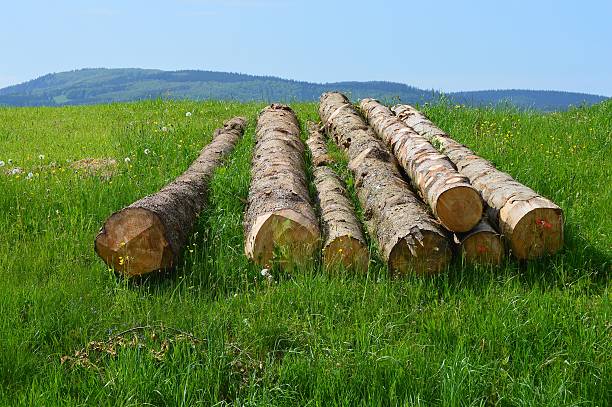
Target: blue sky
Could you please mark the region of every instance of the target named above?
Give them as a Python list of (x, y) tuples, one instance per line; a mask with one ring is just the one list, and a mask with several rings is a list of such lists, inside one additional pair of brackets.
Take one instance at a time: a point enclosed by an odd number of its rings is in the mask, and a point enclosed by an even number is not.
[(271, 75), (294, 79), (321, 82), (348, 80), (385, 80), (401, 82), (420, 87), (445, 91), (512, 88), (549, 89), (587, 92), (612, 96), (612, 1), (565, 2), (561, 1), (360, 1), (204, 0), (44, 1), (6, 1), (0, 7), (0, 87), (25, 81), (47, 73), (86, 67), (137, 67), (167, 69), (202, 69)]

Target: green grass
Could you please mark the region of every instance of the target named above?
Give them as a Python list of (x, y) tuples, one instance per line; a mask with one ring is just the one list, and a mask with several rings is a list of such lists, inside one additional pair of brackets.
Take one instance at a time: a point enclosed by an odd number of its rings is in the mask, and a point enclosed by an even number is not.
[[(470, 147), (561, 206), (566, 214), (566, 247), (559, 255), (522, 265), (512, 260), (495, 269), (464, 266), (457, 259), (446, 273), (432, 278), (390, 279), (375, 252), (368, 275), (306, 269), (289, 273), (273, 270), (276, 282), (268, 283), (243, 255), (242, 214), (248, 189), (250, 162), (256, 115), (262, 104), (151, 101), (85, 107), (0, 109), (0, 160), (14, 163), (1, 169), (0, 186), (0, 405), (251, 405), (456, 405), (607, 406), (612, 399), (612, 309), (609, 282), (612, 223), (610, 173), (612, 166), (612, 102), (554, 114), (488, 109), (471, 109), (444, 105), (424, 107), (432, 119)], [(117, 279), (93, 253), (93, 239), (108, 214), (163, 186), (186, 168), (223, 120), (235, 115), (247, 115), (251, 124), (226, 166), (218, 170), (213, 181), (207, 209), (200, 218), (182, 265), (174, 273), (133, 282)], [(114, 157), (119, 163), (112, 179), (73, 172), (67, 160)], [(129, 329), (113, 355), (91, 349), (87, 355), (96, 368), (81, 366), (73, 358), (60, 362), (93, 341), (103, 341)], [(317, 118), (315, 104), (295, 104), (301, 122)], [(351, 183), (345, 162), (337, 151), (339, 172)], [(25, 170), (19, 177), (3, 174), (13, 165)], [(159, 359), (154, 356), (167, 343), (169, 348)]]

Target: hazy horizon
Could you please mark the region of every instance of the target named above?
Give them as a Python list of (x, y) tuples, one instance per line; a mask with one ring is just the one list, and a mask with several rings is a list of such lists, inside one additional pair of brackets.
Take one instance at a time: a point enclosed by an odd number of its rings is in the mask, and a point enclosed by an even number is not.
[(432, 2), (409, 2), (382, 1), (376, 4), (356, 1), (324, 2), (320, 0), (288, 2), (277, 0), (191, 0), (121, 2), (117, 0), (82, 2), (70, 0), (57, 4), (28, 0), (4, 5), (0, 34), (4, 60), (0, 67), (0, 88), (21, 83), (49, 73), (96, 67), (177, 70), (191, 69), (265, 75), (316, 83), (382, 80), (446, 92), (501, 89), (554, 90), (612, 96), (612, 25), (612, 3), (594, 0), (584, 7), (549, 1), (534, 3), (520, 1), (509, 4), (494, 4), (477, 0), (467, 5), (448, 1)]

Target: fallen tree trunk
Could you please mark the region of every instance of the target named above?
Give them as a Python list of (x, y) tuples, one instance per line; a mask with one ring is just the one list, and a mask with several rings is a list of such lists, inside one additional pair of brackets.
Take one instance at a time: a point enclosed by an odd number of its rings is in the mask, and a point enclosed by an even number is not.
[(125, 208), (113, 214), (107, 219), (95, 240), (95, 251), (110, 267), (126, 276), (136, 276), (163, 269), (173, 268), (176, 264), (192, 230), (194, 224), (205, 203), (209, 183), (215, 169), (222, 164), (224, 158), (231, 152), (242, 135), (246, 124), (246, 119), (238, 117), (227, 121), (222, 129), (217, 129), (210, 144), (203, 148), (199, 156), (184, 173), (156, 193), (145, 197)]
[(483, 213), (483, 205), (481, 196), (470, 184), (468, 178), (458, 173), (453, 163), (430, 144), (426, 138), (420, 135), (396, 117), (390, 109), (373, 99), (363, 99), (360, 103), (360, 108), (372, 127), (383, 140), (388, 144), (395, 156), (410, 178), (414, 187), (419, 193), (424, 201), (428, 203), (434, 214), (447, 229), (454, 232), (467, 232), (479, 223)]
[(480, 222), (469, 232), (456, 234), (456, 241), (459, 246), (460, 250), (465, 261), (469, 263), (480, 264), (488, 264), (497, 265), (501, 263), (505, 255), (505, 251), (502, 237), (490, 224), (486, 218), (482, 218)]
[(254, 149), (251, 173), (251, 182), (245, 219), (245, 253), (251, 259), (264, 266), (269, 266), (276, 249), (281, 251), (283, 261), (296, 264), (300, 264), (311, 260), (318, 247), (320, 233), (316, 216), (310, 200), (305, 171), (304, 158), (304, 145), (300, 138), (299, 124), (294, 113), (288, 106), (274, 104), (265, 108), (259, 115), (256, 133), (256, 144)]
[(440, 272), (449, 262), (451, 254), (446, 234), (411, 190), (400, 174), (397, 162), (344, 95), (333, 92), (322, 94), (320, 102), (319, 113), (329, 133), (347, 152), (349, 159), (349, 167), (355, 175), (355, 184), (360, 201), (365, 212), (366, 223), (371, 235), (376, 237), (383, 257), (391, 270), (401, 273), (412, 271), (423, 274)]
[(420, 112), (408, 105), (400, 105), (393, 108), (398, 117), (429, 140), (453, 161), (461, 173), (469, 178), (471, 183), (481, 194), (488, 206), (487, 212), (493, 224), (497, 226), (509, 243), (513, 255), (520, 259), (532, 259), (547, 254), (552, 254), (560, 250), (563, 244), (563, 213), (560, 207), (514, 179), (508, 174), (496, 169), (492, 163), (476, 155), (468, 148), (454, 140), (442, 130), (437, 127)]
[(328, 155), (324, 137), (317, 125), (311, 122), (309, 126), (309, 136), (307, 144), (311, 152), (313, 163), (315, 167), (313, 173), (315, 186), (317, 191), (318, 201), (321, 211), (321, 222), (323, 238), (322, 252), (324, 265), (328, 268), (340, 264), (346, 267), (351, 267), (360, 271), (366, 271), (369, 263), (369, 251), (358, 220), (344, 184), (332, 169), (328, 166), (332, 161)]

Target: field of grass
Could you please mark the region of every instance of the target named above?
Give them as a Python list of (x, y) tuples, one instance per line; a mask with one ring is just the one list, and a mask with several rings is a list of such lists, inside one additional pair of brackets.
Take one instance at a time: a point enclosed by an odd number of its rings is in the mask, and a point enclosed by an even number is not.
[[(609, 287), (612, 249), (612, 103), (551, 114), (443, 105), (424, 107), (433, 121), (500, 167), (563, 207), (566, 218), (566, 247), (559, 255), (522, 265), (512, 260), (494, 269), (464, 266), (458, 258), (445, 274), (431, 278), (390, 279), (372, 244), (373, 262), (366, 276), (340, 270), (328, 274), (317, 267), (289, 272), (273, 269), (274, 282), (268, 282), (243, 254), (242, 215), (249, 184), (249, 169), (256, 117), (260, 103), (149, 101), (130, 104), (53, 108), (0, 108), (0, 202), (0, 405), (317, 405), (454, 405), (607, 406), (612, 401), (612, 294)], [(92, 240), (108, 214), (158, 189), (183, 171), (226, 118), (245, 114), (250, 121), (248, 130), (225, 167), (219, 169), (213, 179), (208, 207), (200, 218), (182, 265), (173, 274), (129, 282), (116, 278), (95, 255)], [(118, 163), (111, 178), (73, 171), (70, 161), (88, 158), (115, 158)], [(316, 104), (295, 104), (299, 120), (317, 119)], [(352, 185), (343, 156), (336, 150), (338, 172)], [(14, 165), (23, 168), (23, 174), (5, 175)]]

